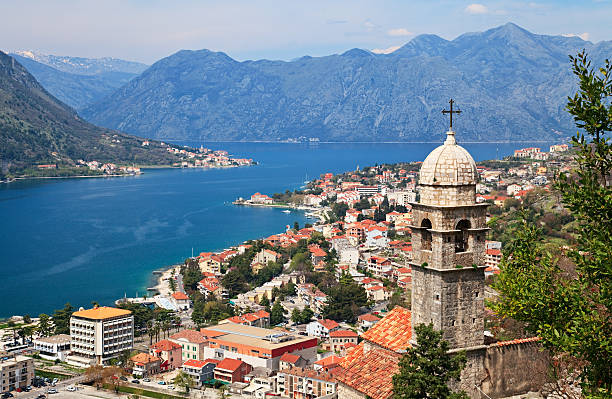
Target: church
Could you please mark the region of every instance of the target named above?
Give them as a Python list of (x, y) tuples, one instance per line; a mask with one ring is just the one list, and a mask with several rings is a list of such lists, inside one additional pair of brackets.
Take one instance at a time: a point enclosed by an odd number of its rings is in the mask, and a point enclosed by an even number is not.
[(362, 342), (347, 355), (337, 373), (339, 398), (362, 398), (387, 399), (393, 396), (392, 376), (399, 371), (398, 363), (406, 348), (417, 344), (413, 326), (432, 323), (435, 329), (442, 331), (443, 337), (449, 344), (451, 353), (465, 351), (468, 360), (456, 388), (466, 391), (471, 398), (502, 398), (539, 389), (543, 382), (546, 366), (537, 338), (508, 341), (499, 341), (485, 336), (485, 268), (486, 204), (477, 204), (475, 199), (478, 173), (474, 159), (465, 149), (457, 144), (452, 124), (453, 106), (451, 101), (450, 117), (450, 128), (443, 144), (432, 151), (424, 161), (420, 170), (419, 183), (420, 201), (412, 204), (413, 215), (411, 228), (413, 250), (411, 311), (398, 306), (372, 328), (362, 335)]

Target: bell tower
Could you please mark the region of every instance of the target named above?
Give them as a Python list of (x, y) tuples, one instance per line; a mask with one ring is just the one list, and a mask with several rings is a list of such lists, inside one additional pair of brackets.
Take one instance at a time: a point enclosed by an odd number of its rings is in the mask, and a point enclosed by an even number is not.
[(421, 168), (419, 177), (420, 201), (412, 204), (413, 215), (412, 238), (413, 253), (412, 268), (412, 340), (416, 342), (414, 325), (433, 323), (434, 328), (443, 332), (443, 338), (449, 342), (451, 350), (483, 348), (484, 342), (484, 265), (486, 222), (486, 204), (476, 204), (475, 198), (478, 173), (474, 160), (464, 148), (456, 144), (455, 134), (451, 125), (444, 144), (433, 150), (425, 160)]

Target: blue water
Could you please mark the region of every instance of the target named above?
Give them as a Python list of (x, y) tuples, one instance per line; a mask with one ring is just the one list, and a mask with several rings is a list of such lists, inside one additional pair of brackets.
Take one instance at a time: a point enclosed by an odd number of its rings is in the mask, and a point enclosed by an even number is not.
[[(311, 179), (325, 172), (341, 172), (378, 163), (422, 160), (437, 145), (433, 144), (337, 144), (203, 143), (205, 147), (228, 150), (234, 156), (254, 158), (260, 165), (250, 167), (211, 170), (193, 169), (154, 169), (136, 177), (46, 180), (30, 180), (0, 185), (0, 317), (27, 313), (33, 315), (50, 312), (68, 302), (76, 306), (88, 306), (93, 300), (106, 305), (125, 295), (143, 295), (147, 286), (151, 284), (151, 271), (183, 260), (194, 252), (219, 250), (252, 238), (259, 238), (282, 231), (286, 225), (297, 221), (302, 225), (308, 221), (301, 212), (284, 213), (277, 209), (265, 209), (232, 206), (230, 202), (240, 196), (246, 197), (257, 191), (268, 194), (300, 187), (306, 178)], [(471, 144), (465, 145), (477, 161), (506, 155), (528, 143), (510, 144)]]

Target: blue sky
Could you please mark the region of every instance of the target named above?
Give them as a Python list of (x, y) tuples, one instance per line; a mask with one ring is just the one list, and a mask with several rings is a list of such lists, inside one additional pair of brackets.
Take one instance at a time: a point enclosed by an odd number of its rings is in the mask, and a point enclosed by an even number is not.
[(563, 34), (578, 35), (590, 41), (612, 40), (612, 0), (537, 1), (388, 0), (305, 0), (300, 1), (244, 0), (199, 1), (179, 0), (169, 1), (153, 0), (0, 0), (2, 19), (0, 26), (0, 48), (6, 51), (19, 50), (33, 50), (50, 54), (95, 57), (109, 56), (150, 63), (181, 49), (208, 49), (225, 52), (236, 59), (290, 59), (304, 55), (318, 56), (341, 52), (354, 47), (388, 51), (407, 42), (416, 35), (430, 32), (450, 40), (465, 32), (481, 31), (509, 22), (513, 22), (535, 33), (558, 35)]

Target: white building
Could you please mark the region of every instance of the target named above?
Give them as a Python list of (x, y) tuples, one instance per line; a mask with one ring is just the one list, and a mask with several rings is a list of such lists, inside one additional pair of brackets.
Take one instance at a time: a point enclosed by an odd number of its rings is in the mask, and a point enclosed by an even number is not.
[(416, 202), (416, 192), (410, 191), (397, 191), (393, 192), (387, 192), (387, 197), (391, 205), (392, 204), (404, 206), (408, 206), (411, 202), (412, 203)]
[(322, 320), (317, 320), (310, 323), (306, 326), (306, 331), (309, 336), (313, 336), (321, 338), (329, 337), (330, 332), (338, 330), (340, 327), (338, 323), (332, 320), (328, 319), (320, 319)]
[(38, 351), (41, 358), (49, 360), (53, 360), (65, 361), (66, 356), (70, 353), (71, 347), (71, 339), (70, 335), (64, 334), (60, 334), (55, 336), (35, 338), (33, 342), (35, 351)]
[(66, 360), (70, 364), (82, 367), (94, 364), (100, 365), (105, 364), (111, 359), (117, 357), (121, 352), (132, 349), (134, 340), (134, 318), (131, 311), (112, 307), (96, 307), (88, 310), (82, 309), (72, 314), (70, 321), (70, 331), (72, 355), (68, 356)]
[(343, 247), (338, 251), (339, 261), (340, 264), (347, 264), (352, 266), (356, 266), (359, 262), (360, 254), (357, 248), (350, 246), (346, 246), (348, 247)]

